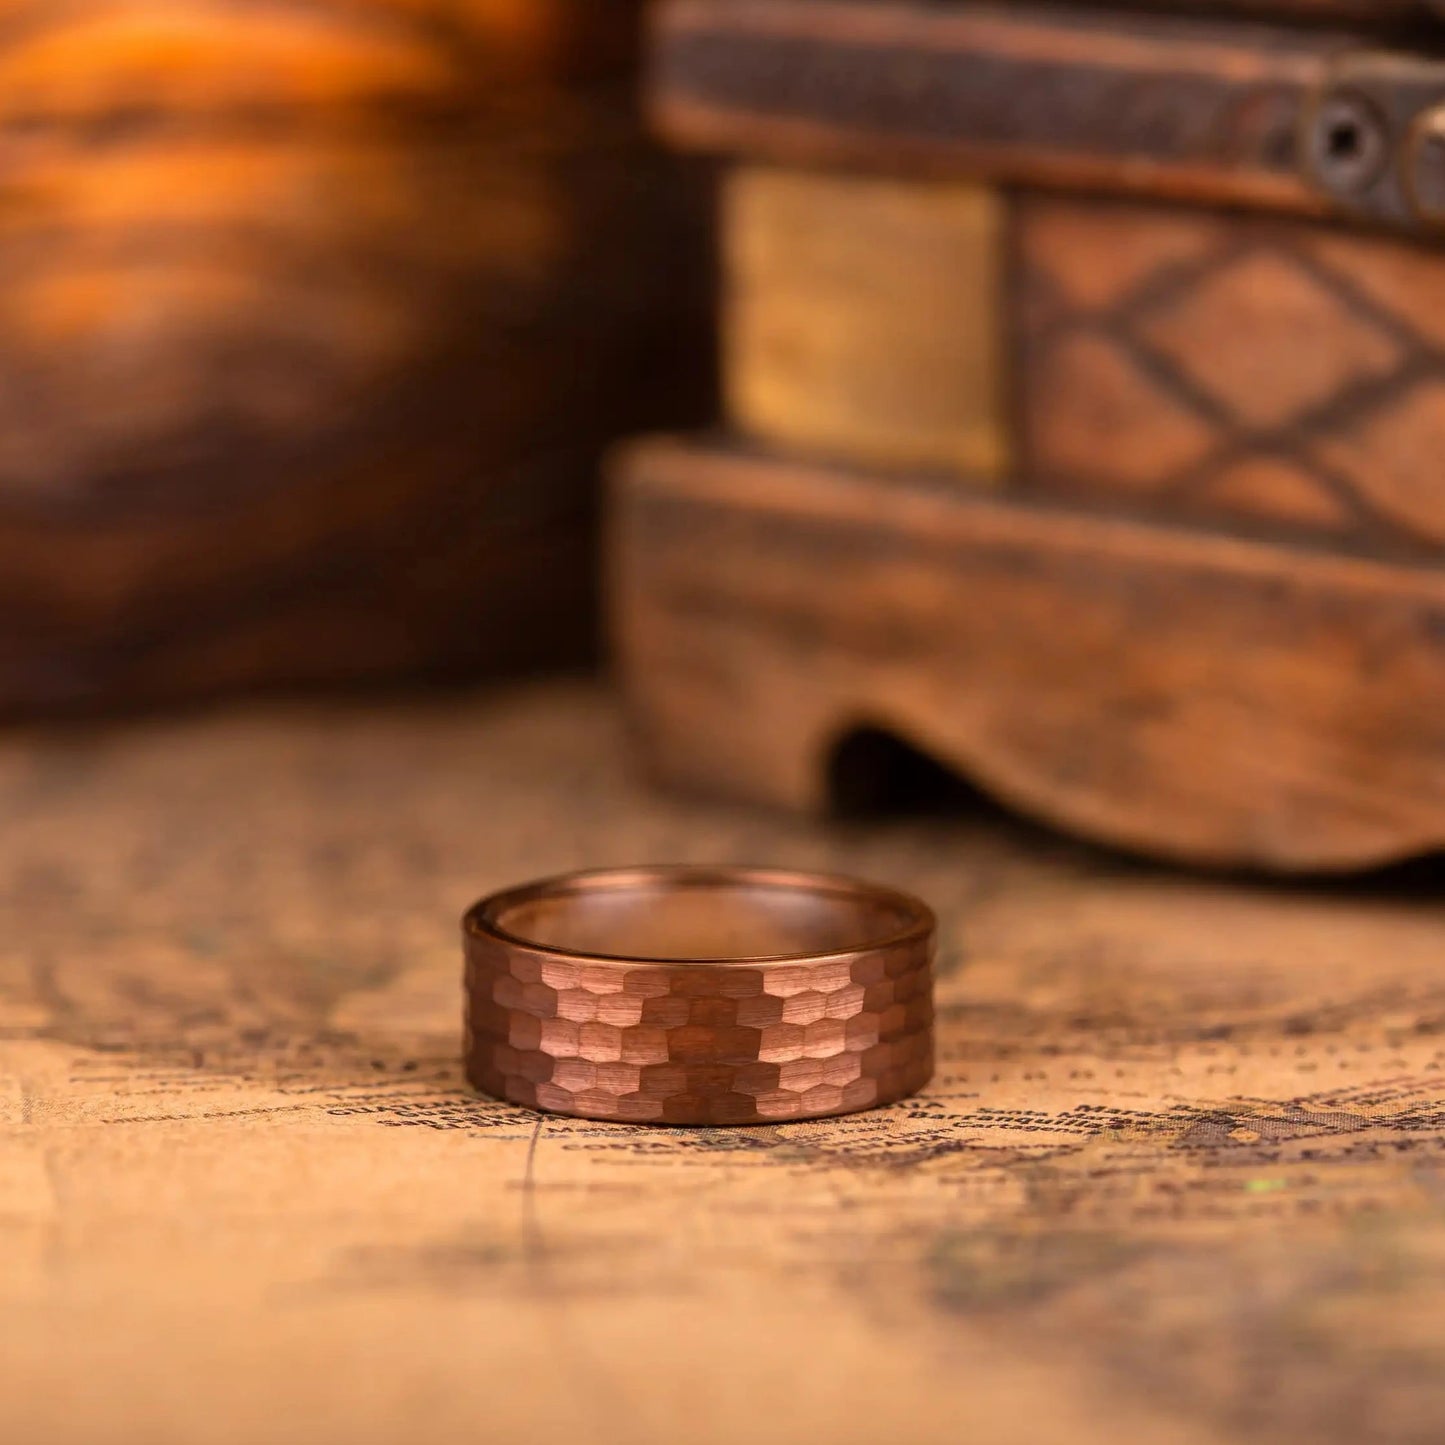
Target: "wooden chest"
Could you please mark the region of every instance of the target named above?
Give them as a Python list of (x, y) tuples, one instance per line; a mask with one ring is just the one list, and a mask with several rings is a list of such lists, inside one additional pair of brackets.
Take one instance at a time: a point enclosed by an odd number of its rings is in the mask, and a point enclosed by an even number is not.
[(830, 757), (853, 735), (878, 730), (906, 740), (1014, 805), (1093, 838), (1194, 863), (1294, 871), (1366, 867), (1445, 846), (1445, 96), (1445, 6), (1402, 0), (1282, 0), (1106, 9), (911, 0), (672, 0), (659, 10), (650, 92), (657, 124), (676, 146), (721, 155), (725, 430), (707, 439), (646, 441), (621, 459), (613, 518), (613, 627), (650, 763), (666, 778), (801, 807), (824, 804)]

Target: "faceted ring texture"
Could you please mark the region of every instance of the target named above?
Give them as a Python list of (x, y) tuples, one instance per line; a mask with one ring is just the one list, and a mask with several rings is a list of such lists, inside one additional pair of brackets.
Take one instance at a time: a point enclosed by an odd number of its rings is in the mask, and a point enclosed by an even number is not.
[(465, 915), (467, 1075), (486, 1094), (532, 1109), (590, 1119), (683, 1126), (763, 1124), (852, 1113), (901, 1099), (924, 1087), (933, 1073), (933, 915), (924, 903), (894, 890), (844, 878), (783, 871), (725, 867), (658, 867), (572, 874), (495, 894)]

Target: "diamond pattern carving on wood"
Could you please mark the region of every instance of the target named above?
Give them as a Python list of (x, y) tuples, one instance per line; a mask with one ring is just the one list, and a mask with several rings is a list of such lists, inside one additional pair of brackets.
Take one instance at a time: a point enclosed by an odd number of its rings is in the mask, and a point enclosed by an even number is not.
[(1212, 427), (1185, 403), (1164, 394), (1130, 350), (1105, 336), (1071, 335), (1052, 348), (1032, 378), (1037, 389), (1052, 400), (1037, 419), (1034, 441), (1039, 463), (1050, 473), (1068, 476), (1091, 476), (1106, 466), (1110, 482), (1127, 491), (1150, 492), (1174, 471), (1199, 463), (1208, 453), (1212, 443)]
[(1245, 529), (1354, 535), (1381, 550), (1445, 543), (1445, 269), (1445, 256), (1405, 242), (1331, 231), (1317, 224), (1192, 213), (1176, 206), (1039, 198), (1020, 201), (1020, 407), (1025, 441), (1022, 484), (1035, 490), (1148, 503), (1150, 511), (1212, 516)]
[(1445, 373), (1424, 379), (1402, 395), (1394, 395), (1348, 431), (1320, 438), (1317, 453), (1395, 522), (1423, 537), (1445, 544), (1445, 395)]
[(1228, 416), (1248, 426), (1263, 428), (1290, 424), (1339, 395), (1352, 384), (1379, 379), (1401, 364), (1402, 348), (1376, 320), (1355, 311), (1343, 298), (1281, 254), (1267, 250), (1242, 254), (1184, 292), (1155, 307), (1145, 307), (1137, 325), (1137, 337), (1164, 354)]
[(1198, 487), (1197, 498), (1207, 509), (1268, 518), (1288, 517), (1323, 530), (1338, 531), (1351, 526), (1351, 512), (1345, 502), (1289, 458), (1252, 455), (1226, 467)]

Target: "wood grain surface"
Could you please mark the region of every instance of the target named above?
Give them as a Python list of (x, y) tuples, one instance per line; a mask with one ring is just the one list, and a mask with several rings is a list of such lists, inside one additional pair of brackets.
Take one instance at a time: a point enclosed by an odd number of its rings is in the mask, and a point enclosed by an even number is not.
[(1388, 564), (1370, 558), (969, 493), (949, 484), (788, 462), (730, 449), (661, 442), (635, 449), (620, 468), (611, 537), (614, 632), (647, 758), (657, 774), (675, 783), (817, 810), (824, 803), (830, 756), (853, 733), (876, 728), (912, 743), (1013, 805), (1094, 838), (1195, 863), (1292, 871), (1365, 867), (1445, 846), (1445, 737), (1436, 703), (1445, 692), (1445, 578), (1435, 566)]
[(689, 327), (705, 303), (700, 213), (639, 132), (632, 95), (639, 6), (578, 0), (279, 0), (275, 3), (77, 3), (9, 6), (0, 24), (0, 182), (7, 198), (0, 241), (0, 583), (0, 713), (129, 704), (264, 685), (456, 674), (585, 650), (590, 635), (594, 461), (603, 443), (662, 413), (689, 414), (706, 381), (706, 344)]
[(1164, 194), (1201, 201), (1320, 213), (1330, 202), (1307, 171), (1301, 145), (1307, 111), (1328, 86), (1335, 61), (1359, 46), (1346, 34), (1103, 10), (856, 0), (671, 0), (657, 11), (648, 85), (656, 124), (675, 145), (792, 164), (835, 164), (974, 179)]
[(1445, 147), (1440, 144), (1445, 71), (1435, 54), (1440, 20), (1375, 33), (1352, 28), (1338, 11), (1335, 25), (1259, 24), (1200, 5), (1178, 15), (1141, 7), (929, 4), (906, 0), (670, 0), (659, 9), (650, 69), (654, 111), (663, 132), (681, 146), (794, 164), (828, 163), (1010, 183), (1182, 198), (1208, 204), (1333, 215), (1426, 237), (1438, 237), (1445, 214)]

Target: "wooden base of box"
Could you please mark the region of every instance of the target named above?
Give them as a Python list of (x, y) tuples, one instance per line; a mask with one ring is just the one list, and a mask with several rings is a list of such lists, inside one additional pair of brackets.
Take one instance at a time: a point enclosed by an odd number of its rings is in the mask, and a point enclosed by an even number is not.
[(619, 463), (611, 527), (613, 627), (632, 707), (650, 765), (665, 780), (811, 810), (826, 807), (829, 761), (839, 744), (862, 729), (881, 729), (921, 749), (1007, 802), (1043, 819), (1118, 845), (1199, 864), (1302, 872), (1375, 866), (1445, 845), (1445, 578), (1436, 567), (1386, 563), (1356, 554), (971, 492), (951, 480), (909, 482), (720, 447), (657, 440), (634, 447)]

